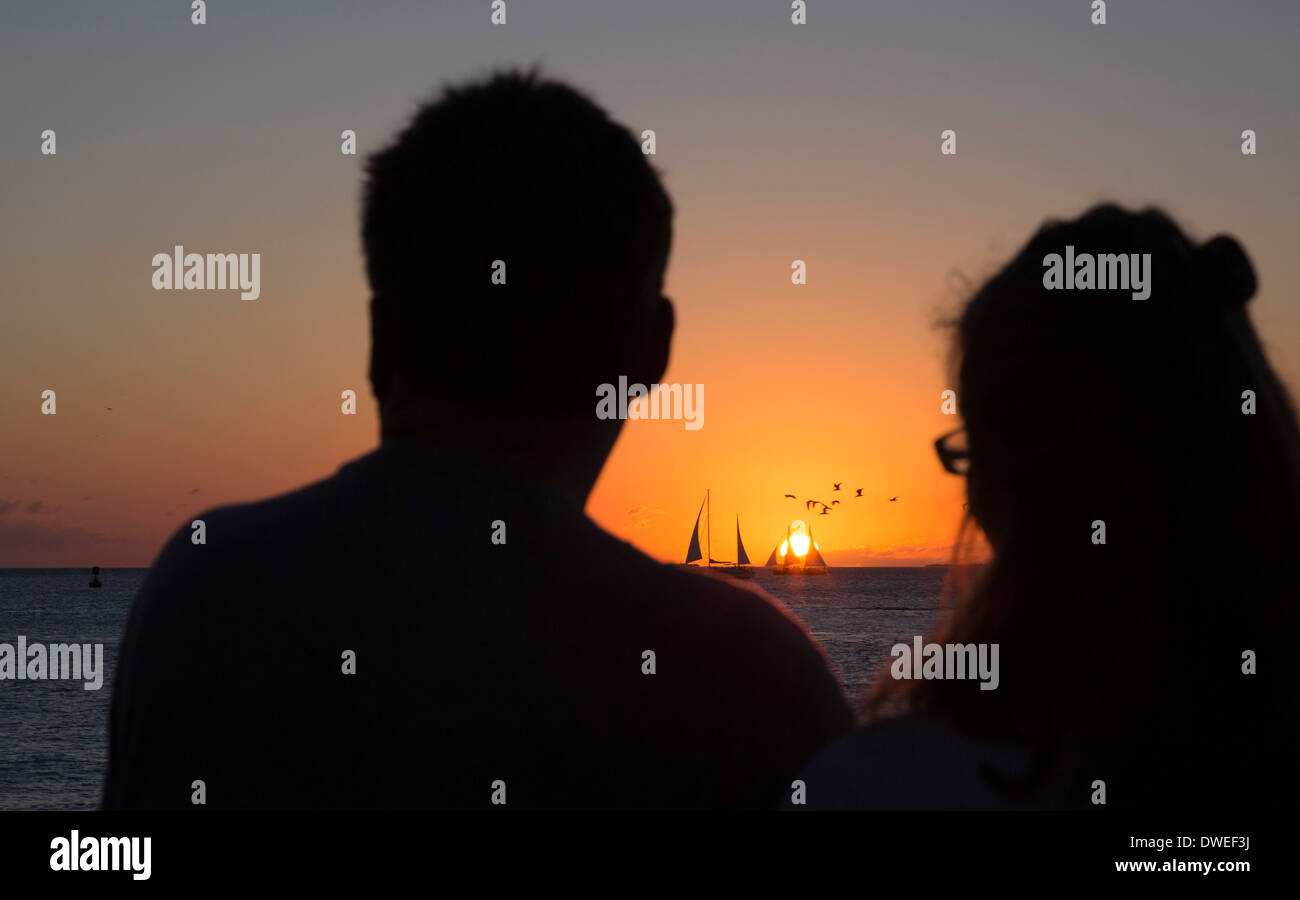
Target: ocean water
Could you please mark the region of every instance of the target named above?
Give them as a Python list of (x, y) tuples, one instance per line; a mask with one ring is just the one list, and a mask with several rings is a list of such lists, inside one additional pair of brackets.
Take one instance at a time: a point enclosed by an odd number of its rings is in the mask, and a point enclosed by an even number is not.
[[(0, 570), (0, 642), (14, 644), (21, 633), (32, 643), (103, 643), (105, 676), (101, 690), (86, 691), (81, 680), (0, 681), (0, 809), (90, 809), (98, 805), (107, 751), (107, 721), (119, 641), (132, 598), (145, 577), (147, 569), (101, 569), (102, 589), (89, 589), (90, 571), (65, 569)], [(947, 569), (940, 567), (918, 568), (837, 568), (824, 577), (781, 577), (760, 570), (752, 582), (784, 602), (824, 647), (850, 697), (867, 688), (889, 658), (889, 647), (928, 631), (938, 608)]]
[(130, 603), (146, 574), (146, 569), (101, 569), (102, 588), (90, 589), (90, 569), (0, 569), (0, 642), (14, 645), (21, 634), (31, 643), (103, 643), (104, 680), (101, 689), (87, 691), (80, 680), (0, 680), (0, 809), (85, 809), (97, 806), (107, 754), (107, 720), (118, 647)]
[(798, 616), (827, 653), (850, 699), (869, 687), (890, 658), (889, 649), (898, 642), (911, 643), (913, 635), (926, 635), (937, 614), (947, 573), (947, 567), (891, 568), (832, 568), (827, 576), (779, 576), (759, 569), (751, 582), (782, 601)]

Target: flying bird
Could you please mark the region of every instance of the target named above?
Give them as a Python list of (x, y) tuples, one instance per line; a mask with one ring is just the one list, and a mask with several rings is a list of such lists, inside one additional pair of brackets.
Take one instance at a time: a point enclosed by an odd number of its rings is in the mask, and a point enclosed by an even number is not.
[(862, 495), (863, 490), (862, 488), (858, 488), (857, 490), (856, 488), (856, 497), (861, 497)]
[(840, 500), (837, 499), (832, 501), (831, 506), (840, 504)]
[(841, 483), (837, 482), (833, 484), (833, 490), (836, 491), (840, 491), (841, 489)]
[(798, 499), (795, 495), (788, 493), (783, 496), (786, 498), (794, 499)]
[(106, 407), (106, 411), (110, 411), (113, 409), (110, 407)]
[(889, 498), (889, 502), (894, 502), (898, 500), (898, 496), (893, 497)]
[(831, 511), (829, 507), (824, 506), (822, 510), (821, 511), (820, 515), (827, 515)]

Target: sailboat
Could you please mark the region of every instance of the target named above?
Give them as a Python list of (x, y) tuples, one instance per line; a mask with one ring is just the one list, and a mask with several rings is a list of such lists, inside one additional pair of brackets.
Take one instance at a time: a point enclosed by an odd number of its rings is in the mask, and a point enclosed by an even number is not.
[[(787, 535), (785, 540), (774, 548), (766, 563), (766, 567), (773, 567), (773, 574), (789, 574), (792, 568), (798, 565), (799, 559), (794, 553), (792, 545), (790, 529), (787, 525)], [(783, 556), (778, 557), (778, 552), (784, 545), (785, 551)]]
[[(828, 567), (813, 539), (810, 526), (808, 537), (808, 550), (802, 558), (795, 553), (790, 529), (787, 525), (787, 535), (784, 541), (775, 546), (765, 565), (776, 575), (828, 575)], [(778, 555), (783, 546), (785, 550), (784, 555)]]
[(817, 546), (813, 537), (811, 525), (809, 525), (809, 548), (803, 559), (802, 574), (809, 575), (828, 575), (828, 567)]
[[(711, 517), (710, 492), (706, 490), (706, 496), (697, 515), (696, 521), (686, 555), (685, 564), (689, 565), (698, 560), (705, 559), (707, 567), (711, 569), (716, 568), (725, 575), (745, 579), (753, 578), (754, 573), (742, 542), (738, 514), (736, 518), (736, 535), (737, 557), (736, 562), (714, 560), (711, 555)], [(702, 555), (700, 544), (700, 518), (706, 516), (706, 553)]]

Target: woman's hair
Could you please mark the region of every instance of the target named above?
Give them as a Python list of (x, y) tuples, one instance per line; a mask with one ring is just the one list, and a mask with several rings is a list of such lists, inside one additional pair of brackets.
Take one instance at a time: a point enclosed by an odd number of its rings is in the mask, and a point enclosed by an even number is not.
[[(992, 561), (978, 570), (955, 568), (938, 642), (999, 644), (1000, 685), (982, 692), (975, 681), (881, 679), (867, 708), (937, 714), (973, 735), (1027, 742), (1038, 748), (1037, 775), (1080, 758), (1067, 802), (1087, 805), (1093, 779), (1105, 781), (1108, 807), (1260, 806), (1294, 801), (1297, 742), (1291, 648), (1300, 589), (1300, 432), (1290, 400), (1266, 359), (1243, 306), (1255, 291), (1254, 271), (1237, 241), (1225, 236), (1195, 245), (1159, 210), (1133, 213), (1107, 204), (1073, 221), (1045, 223), (1022, 251), (970, 298), (956, 325), (954, 348), (958, 397), (971, 452), (967, 487), (971, 520), (963, 523), (963, 539), (979, 526), (993, 548)], [(1085, 254), (1128, 255), (1127, 289), (1048, 288), (1051, 254), (1078, 261)], [(1118, 282), (1119, 256), (1106, 256), (1103, 264)], [(1135, 273), (1147, 281), (1149, 298), (1132, 284)]]

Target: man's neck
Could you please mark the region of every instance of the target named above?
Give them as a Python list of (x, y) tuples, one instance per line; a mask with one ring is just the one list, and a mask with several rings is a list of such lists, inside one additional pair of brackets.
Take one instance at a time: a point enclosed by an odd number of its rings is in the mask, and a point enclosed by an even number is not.
[(517, 415), (489, 414), (435, 402), (402, 408), (385, 406), (381, 431), (381, 440), (414, 440), (452, 451), (462, 456), (492, 464), (500, 464), (547, 483), (560, 491), (579, 508), (583, 508), (613, 444), (614, 435), (607, 438), (594, 428), (592, 422), (522, 413)]

